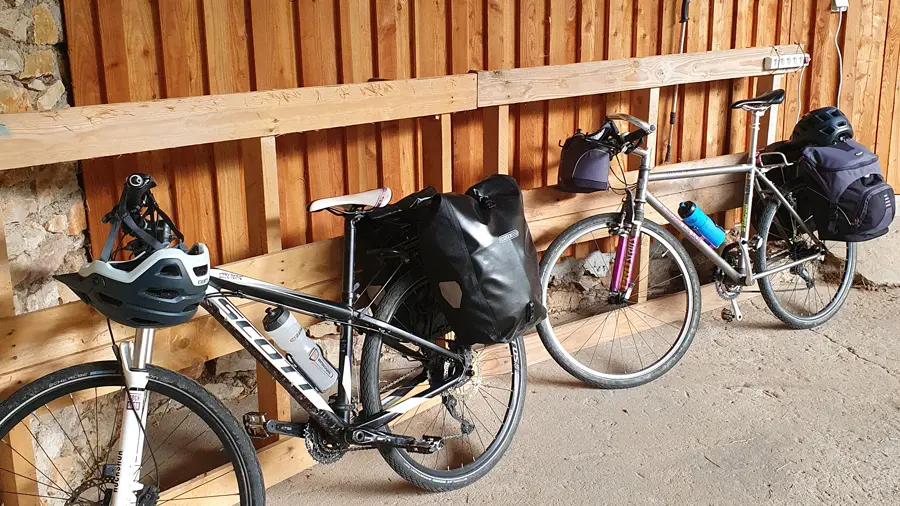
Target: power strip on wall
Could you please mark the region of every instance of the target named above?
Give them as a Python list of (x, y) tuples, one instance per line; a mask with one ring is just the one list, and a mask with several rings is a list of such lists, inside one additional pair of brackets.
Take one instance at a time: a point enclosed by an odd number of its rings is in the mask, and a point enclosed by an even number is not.
[(832, 4), (831, 11), (835, 13), (848, 11), (849, 7), (849, 0), (832, 0)]
[(793, 55), (775, 56), (769, 56), (764, 59), (764, 68), (769, 71), (780, 70), (797, 69), (808, 66), (811, 60), (809, 54), (791, 54)]

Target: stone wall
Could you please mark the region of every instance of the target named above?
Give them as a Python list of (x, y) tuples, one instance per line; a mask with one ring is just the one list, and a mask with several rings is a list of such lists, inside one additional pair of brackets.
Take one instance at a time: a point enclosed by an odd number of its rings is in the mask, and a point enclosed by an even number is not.
[[(74, 295), (51, 278), (52, 274), (76, 270), (86, 260), (84, 199), (78, 182), (78, 163), (61, 164), (0, 172), (0, 212), (5, 232), (17, 313), (32, 311), (72, 300)], [(69, 83), (60, 0), (0, 0), (0, 113), (44, 111), (67, 107)]]

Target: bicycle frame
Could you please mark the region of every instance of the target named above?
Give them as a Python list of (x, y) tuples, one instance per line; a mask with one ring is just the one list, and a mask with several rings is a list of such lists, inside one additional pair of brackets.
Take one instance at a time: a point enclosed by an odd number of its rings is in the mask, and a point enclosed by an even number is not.
[[(644, 216), (644, 205), (648, 204), (663, 216), (665, 220), (679, 231), (732, 280), (751, 287), (757, 280), (824, 256), (826, 248), (809, 229), (785, 196), (764, 174), (779, 165), (761, 166), (757, 164), (758, 137), (761, 119), (767, 108), (759, 108), (750, 110), (753, 116), (750, 147), (747, 162), (741, 164), (716, 167), (667, 171), (652, 173), (649, 161), (651, 153), (644, 149), (637, 149), (632, 152), (642, 158), (635, 193), (632, 223), (621, 227), (620, 236), (630, 236), (629, 240), (620, 240), (616, 252), (612, 281), (614, 290), (630, 290), (633, 273), (631, 269)], [(740, 240), (741, 266), (737, 270), (709, 244), (650, 192), (647, 187), (650, 182), (715, 176), (741, 173), (746, 174), (746, 178)], [(814, 240), (821, 250), (813, 255), (765, 271), (754, 273), (750, 255), (750, 219), (754, 197), (757, 190), (757, 181), (767, 188), (788, 210), (803, 228)]]
[[(385, 344), (403, 353), (417, 355), (402, 343), (413, 343), (424, 349), (443, 356), (462, 365), (464, 361), (459, 355), (428, 340), (354, 309), (354, 258), (358, 215), (345, 218), (343, 286), (342, 303), (337, 303), (223, 270), (211, 269), (209, 287), (203, 307), (240, 342), (309, 414), (311, 418), (329, 433), (337, 435), (348, 429), (376, 428), (384, 425), (446, 391), (462, 378), (464, 368), (459, 366), (457, 376), (441, 385), (430, 386), (421, 392), (408, 396), (416, 386), (428, 380), (421, 375), (406, 380), (389, 393), (385, 399), (388, 404), (380, 413), (367, 413), (358, 419), (350, 420), (353, 408), (351, 398), (354, 328), (380, 333), (387, 337)], [(238, 297), (277, 306), (339, 324), (341, 328), (338, 390), (335, 410), (285, 358), (253, 324), (227, 299), (231, 296)]]

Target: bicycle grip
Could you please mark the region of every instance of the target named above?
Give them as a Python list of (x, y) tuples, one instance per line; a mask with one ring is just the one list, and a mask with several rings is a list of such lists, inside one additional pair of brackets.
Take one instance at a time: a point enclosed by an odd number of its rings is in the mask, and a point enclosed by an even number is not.
[(132, 210), (141, 208), (144, 202), (144, 198), (152, 188), (156, 187), (156, 181), (148, 174), (135, 173), (130, 175), (127, 179), (123, 189), (123, 196), (127, 210)]
[(689, 21), (689, 10), (690, 0), (683, 0), (682, 6), (680, 23), (685, 23)]

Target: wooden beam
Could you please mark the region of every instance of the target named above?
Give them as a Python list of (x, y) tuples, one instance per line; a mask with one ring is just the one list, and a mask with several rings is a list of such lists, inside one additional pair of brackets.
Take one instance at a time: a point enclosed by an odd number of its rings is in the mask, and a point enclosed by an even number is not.
[(425, 186), (432, 186), (439, 192), (452, 192), (452, 127), (450, 114), (443, 114), (439, 116), (420, 118), (419, 123), (422, 135), (423, 175)]
[[(4, 395), (30, 381), (69, 365), (111, 358), (109, 336), (104, 317), (80, 301), (56, 307), (0, 320), (0, 330), (4, 337), (0, 350), (0, 392)], [(223, 268), (246, 276), (297, 289), (326, 298), (339, 296), (340, 263), (331, 261), (342, 256), (343, 240), (332, 239), (230, 264)], [(210, 317), (201, 310), (192, 321), (182, 326), (159, 330), (156, 335), (155, 363), (177, 371), (241, 349), (235, 340)], [(251, 320), (258, 321), (263, 315), (263, 305), (234, 300)], [(113, 331), (118, 340), (131, 339), (133, 331), (113, 322)], [(315, 322), (312, 318), (298, 317), (305, 326)]]
[(510, 165), (509, 148), (510, 125), (508, 105), (501, 105), (484, 109), (483, 146), (484, 167), (487, 174), (508, 174)]
[(258, 255), (276, 252), (282, 250), (279, 205), (279, 194), (276, 143), (273, 136), (256, 139), (248, 139), (242, 142), (242, 150), (245, 168), (245, 189), (247, 197), (247, 209), (251, 251)]
[(579, 63), (564, 65), (479, 72), (478, 87), (478, 107), (482, 107), (633, 90), (663, 87), (675, 85), (771, 74), (763, 68), (763, 61), (766, 56), (800, 54), (800, 49), (796, 46), (770, 47), (716, 51)]
[(0, 129), (0, 170), (216, 142), (299, 132), (448, 113), (476, 108), (476, 75), (468, 74), (442, 77), (288, 89), (284, 90), (206, 96), (70, 108), (44, 113), (5, 114), (0, 122), (5, 128)]

